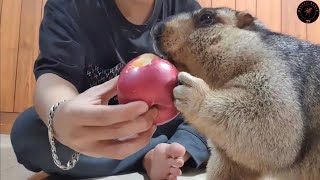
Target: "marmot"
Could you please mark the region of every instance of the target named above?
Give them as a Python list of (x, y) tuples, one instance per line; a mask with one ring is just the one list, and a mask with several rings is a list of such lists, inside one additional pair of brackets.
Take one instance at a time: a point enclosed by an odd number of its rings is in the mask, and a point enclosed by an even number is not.
[(188, 122), (208, 138), (211, 143), (211, 156), (207, 165), (207, 176), (208, 180), (241, 179), (256, 179), (269, 175), (282, 179), (305, 179), (320, 180), (320, 46), (283, 34), (272, 32), (255, 17), (245, 11), (238, 11), (228, 8), (204, 8), (193, 12), (173, 16), (153, 27), (152, 34), (155, 44), (155, 49), (158, 53), (166, 56), (180, 71), (178, 78), (181, 84), (174, 89), (174, 99), (176, 107), (185, 117)]

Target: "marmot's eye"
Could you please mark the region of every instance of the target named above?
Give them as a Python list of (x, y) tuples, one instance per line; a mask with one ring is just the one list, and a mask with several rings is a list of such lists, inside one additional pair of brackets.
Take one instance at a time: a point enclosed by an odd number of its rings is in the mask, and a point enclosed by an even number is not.
[(214, 21), (214, 18), (211, 12), (206, 12), (202, 14), (201, 13), (199, 20), (199, 22), (202, 27), (205, 26), (211, 25)]

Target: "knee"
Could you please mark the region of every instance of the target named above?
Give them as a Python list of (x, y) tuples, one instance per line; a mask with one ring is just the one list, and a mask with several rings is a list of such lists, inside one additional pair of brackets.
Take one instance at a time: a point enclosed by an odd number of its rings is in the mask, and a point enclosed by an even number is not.
[(46, 127), (43, 122), (39, 119), (39, 117), (34, 109), (35, 108), (29, 108), (20, 114), (15, 121), (12, 128), (11, 133), (11, 142), (14, 149), (14, 150), (18, 150), (23, 149), (29, 145), (36, 141), (34, 138), (40, 137), (41, 131), (45, 131)]
[(35, 153), (34, 148), (38, 148), (40, 143), (42, 137), (43, 139), (43, 134), (46, 133), (46, 127), (42, 121), (39, 118), (34, 108), (30, 108), (20, 114), (15, 121), (12, 128), (10, 137), (12, 146), (17, 158), (18, 162), (24, 165), (28, 169), (32, 171), (39, 171), (41, 170), (32, 163), (32, 159), (38, 156), (32, 154)]
[[(87, 173), (80, 171), (83, 169), (73, 169), (70, 171), (64, 171), (58, 168), (54, 163), (52, 158), (51, 149), (48, 138), (48, 128), (42, 121), (37, 114), (34, 108), (30, 108), (25, 111), (19, 115), (14, 124), (11, 133), (11, 142), (16, 156), (19, 163), (29, 170), (36, 172), (43, 171), (49, 174), (70, 175), (84, 175)], [(73, 151), (67, 147), (56, 141), (57, 153), (61, 162), (67, 162), (72, 155)]]

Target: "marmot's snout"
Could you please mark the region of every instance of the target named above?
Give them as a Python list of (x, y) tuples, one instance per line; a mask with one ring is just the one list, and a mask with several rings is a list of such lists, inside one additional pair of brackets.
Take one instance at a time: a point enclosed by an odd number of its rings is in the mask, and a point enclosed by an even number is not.
[(162, 21), (153, 26), (150, 32), (151, 36), (153, 39), (153, 48), (156, 54), (162, 58), (167, 58), (165, 53), (161, 51), (161, 37), (163, 32), (165, 28), (165, 23)]
[(189, 34), (193, 32), (194, 31), (193, 16), (193, 12), (187, 12), (189, 13), (184, 13), (177, 15), (168, 17), (167, 19), (154, 25), (152, 29), (151, 30), (151, 36), (153, 37), (154, 43), (154, 49), (157, 54), (161, 56), (162, 55), (169, 55), (181, 48), (186, 41)]
[(156, 41), (160, 36), (161, 38), (161, 35), (164, 29), (164, 24), (165, 26), (164, 22), (160, 22), (158, 23), (154, 26), (152, 27), (151, 31), (151, 35)]

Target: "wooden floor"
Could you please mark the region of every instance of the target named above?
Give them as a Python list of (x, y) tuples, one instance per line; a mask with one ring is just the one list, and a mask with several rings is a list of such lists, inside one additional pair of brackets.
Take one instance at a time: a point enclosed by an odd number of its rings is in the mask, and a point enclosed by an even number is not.
[(19, 114), (20, 113), (0, 113), (0, 134), (10, 134), (12, 126), (15, 120)]

